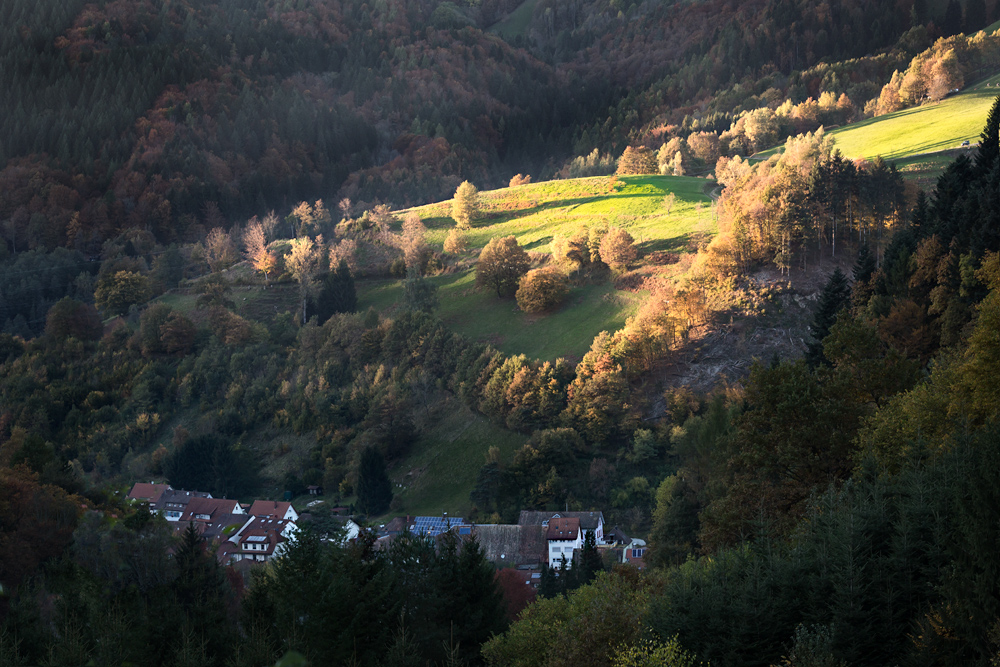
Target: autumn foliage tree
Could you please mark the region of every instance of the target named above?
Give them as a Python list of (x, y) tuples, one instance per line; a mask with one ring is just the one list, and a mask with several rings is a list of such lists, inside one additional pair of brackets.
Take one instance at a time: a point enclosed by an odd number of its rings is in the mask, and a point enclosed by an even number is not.
[(510, 296), (516, 292), (520, 277), (526, 273), (530, 265), (530, 261), (527, 254), (519, 244), (514, 236), (493, 239), (485, 246), (481, 253), (476, 266), (476, 282), (478, 286), (491, 288), (496, 291), (498, 297)]
[(659, 168), (657, 160), (657, 154), (644, 146), (638, 147), (627, 146), (619, 160), (616, 173), (620, 175), (631, 175), (654, 174), (659, 173)]
[(66, 296), (51, 307), (46, 317), (45, 332), (47, 336), (57, 339), (72, 337), (81, 340), (96, 340), (100, 338), (103, 328), (100, 316), (96, 309), (92, 306)]
[(299, 283), (302, 303), (302, 319), (303, 325), (307, 320), (307, 303), (315, 287), (315, 278), (321, 269), (323, 250), (322, 237), (316, 243), (309, 237), (295, 238), (291, 243), (291, 249), (285, 261), (286, 267)]
[(244, 243), (245, 255), (255, 270), (263, 273), (267, 282), (269, 273), (275, 269), (277, 264), (277, 257), (267, 249), (267, 240), (264, 225), (254, 217), (249, 224), (244, 234)]
[(472, 223), (478, 215), (480, 210), (479, 191), (473, 184), (468, 181), (463, 181), (458, 187), (455, 193), (451, 210), (451, 216), (456, 222), (459, 229), (469, 229)]
[(520, 309), (529, 313), (538, 313), (553, 310), (563, 302), (568, 292), (568, 282), (566, 276), (556, 268), (541, 268), (530, 271), (521, 278), (518, 289), (515, 296)]
[(637, 252), (633, 237), (626, 231), (615, 226), (606, 233), (600, 243), (600, 256), (602, 261), (610, 266), (621, 269), (637, 258)]
[(416, 212), (411, 211), (405, 218), (402, 225), (402, 233), (400, 239), (400, 245), (404, 254), (404, 258), (407, 268), (416, 268), (419, 272), (423, 267), (428, 252), (428, 248), (425, 238), (427, 229)]
[(446, 253), (458, 255), (465, 252), (468, 248), (468, 239), (464, 232), (456, 227), (450, 230), (443, 244), (443, 249)]

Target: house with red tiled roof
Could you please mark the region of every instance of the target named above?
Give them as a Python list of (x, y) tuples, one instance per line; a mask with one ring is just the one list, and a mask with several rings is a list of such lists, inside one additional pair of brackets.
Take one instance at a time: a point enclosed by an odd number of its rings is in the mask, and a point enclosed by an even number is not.
[(267, 500), (256, 500), (251, 506), (248, 512), (251, 515), (257, 517), (272, 517), (289, 521), (298, 521), (298, 514), (289, 502), (283, 502)]
[(167, 484), (159, 484), (151, 482), (149, 483), (135, 483), (127, 497), (130, 501), (146, 502), (151, 505), (159, 501), (164, 492), (172, 488)]
[(518, 525), (536, 525), (547, 526), (551, 520), (562, 518), (575, 518), (579, 520), (582, 531), (584, 539), (588, 533), (593, 533), (596, 544), (601, 544), (605, 541), (603, 512), (599, 511), (573, 512), (567, 511), (549, 512), (524, 510), (520, 512)]
[(219, 548), (220, 560), (225, 555), (233, 561), (245, 561), (264, 562), (282, 554), (288, 542), (294, 541), (298, 528), (292, 521), (272, 517), (252, 516), (248, 522), (228, 539), (229, 544)]
[(214, 518), (224, 515), (247, 515), (237, 500), (195, 497), (189, 501), (180, 519), (181, 524), (196, 521), (212, 522)]
[(156, 502), (150, 505), (150, 510), (160, 512), (169, 521), (180, 521), (182, 517), (185, 513), (188, 505), (192, 500), (202, 498), (212, 498), (211, 493), (195, 491), (176, 490), (172, 488), (167, 488)]
[(553, 518), (548, 521), (546, 536), (548, 547), (548, 561), (550, 566), (561, 567), (563, 556), (568, 564), (573, 561), (574, 550), (582, 548), (584, 540), (579, 518)]

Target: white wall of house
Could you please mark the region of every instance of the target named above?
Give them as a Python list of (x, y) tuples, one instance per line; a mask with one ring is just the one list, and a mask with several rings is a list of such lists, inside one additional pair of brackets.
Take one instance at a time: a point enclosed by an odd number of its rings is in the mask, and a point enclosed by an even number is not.
[(548, 558), (550, 566), (555, 567), (560, 567), (562, 556), (565, 555), (568, 563), (572, 562), (574, 549), (582, 548), (583, 542), (579, 536), (576, 540), (549, 540), (548, 547)]

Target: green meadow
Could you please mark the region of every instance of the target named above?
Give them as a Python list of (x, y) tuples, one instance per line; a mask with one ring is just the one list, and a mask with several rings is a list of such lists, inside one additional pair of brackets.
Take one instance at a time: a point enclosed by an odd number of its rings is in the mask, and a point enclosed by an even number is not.
[(537, 0), (526, 0), (507, 16), (507, 17), (496, 24), (489, 28), (489, 32), (496, 34), (505, 39), (512, 39), (518, 36), (526, 35), (534, 11), (537, 4)]
[[(696, 178), (658, 176), (602, 177), (545, 182), (481, 193), (484, 214), (468, 234), (471, 248), (480, 249), (492, 238), (513, 235), (529, 252), (550, 253), (552, 240), (559, 235), (570, 235), (581, 227), (603, 224), (625, 228), (633, 237), (642, 254), (660, 250), (680, 254), (691, 252), (716, 231), (711, 199), (705, 192), (714, 182)], [(554, 313), (532, 316), (519, 311), (514, 299), (499, 299), (492, 292), (476, 289), (474, 269), (431, 277), (438, 288), (439, 306), (436, 313), (451, 329), (473, 340), (491, 343), (507, 354), (525, 354), (535, 359), (581, 358), (598, 332), (618, 330), (636, 312), (647, 294), (616, 290), (611, 282), (572, 287), (566, 303)], [(371, 307), (389, 315), (397, 309), (402, 298), (402, 283), (398, 280), (377, 280), (358, 282), (359, 309)], [(429, 230), (428, 241), (439, 250), (454, 222), (449, 215), (451, 201), (415, 208)], [(675, 197), (669, 212), (664, 200), (672, 193)]]
[(386, 517), (403, 514), (439, 516), (446, 511), (453, 515), (463, 516), (472, 508), (469, 494), (491, 446), (497, 447), (503, 460), (509, 461), (527, 438), (523, 435), (508, 431), (492, 424), (484, 416), (473, 413), (457, 399), (451, 397), (439, 410), (441, 414), (422, 435), (407, 458), (388, 471), (393, 484), (394, 508)]
[(903, 110), (836, 129), (830, 132), (842, 153), (851, 158), (872, 158), (881, 155), (886, 161), (960, 148), (963, 141), (976, 143), (989, 110), (1000, 93), (1000, 75), (993, 77), (941, 101)]

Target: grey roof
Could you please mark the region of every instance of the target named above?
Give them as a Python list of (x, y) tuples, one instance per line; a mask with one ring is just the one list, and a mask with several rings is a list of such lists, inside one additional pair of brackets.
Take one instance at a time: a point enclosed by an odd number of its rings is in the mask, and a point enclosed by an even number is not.
[(151, 510), (166, 511), (164, 510), (183, 511), (193, 498), (212, 498), (211, 494), (206, 492), (177, 490), (170, 488), (165, 490), (158, 500), (151, 506)]
[(474, 526), (473, 532), (486, 558), (497, 565), (536, 565), (547, 561), (547, 541), (545, 535), (546, 529), (540, 525), (500, 525), (484, 524)]
[(583, 512), (547, 512), (529, 511), (525, 510), (520, 513), (518, 524), (523, 526), (534, 525), (539, 526), (555, 517), (562, 518), (575, 518), (579, 519), (581, 528), (585, 530), (596, 530), (599, 523), (603, 523), (603, 513), (599, 511)]

